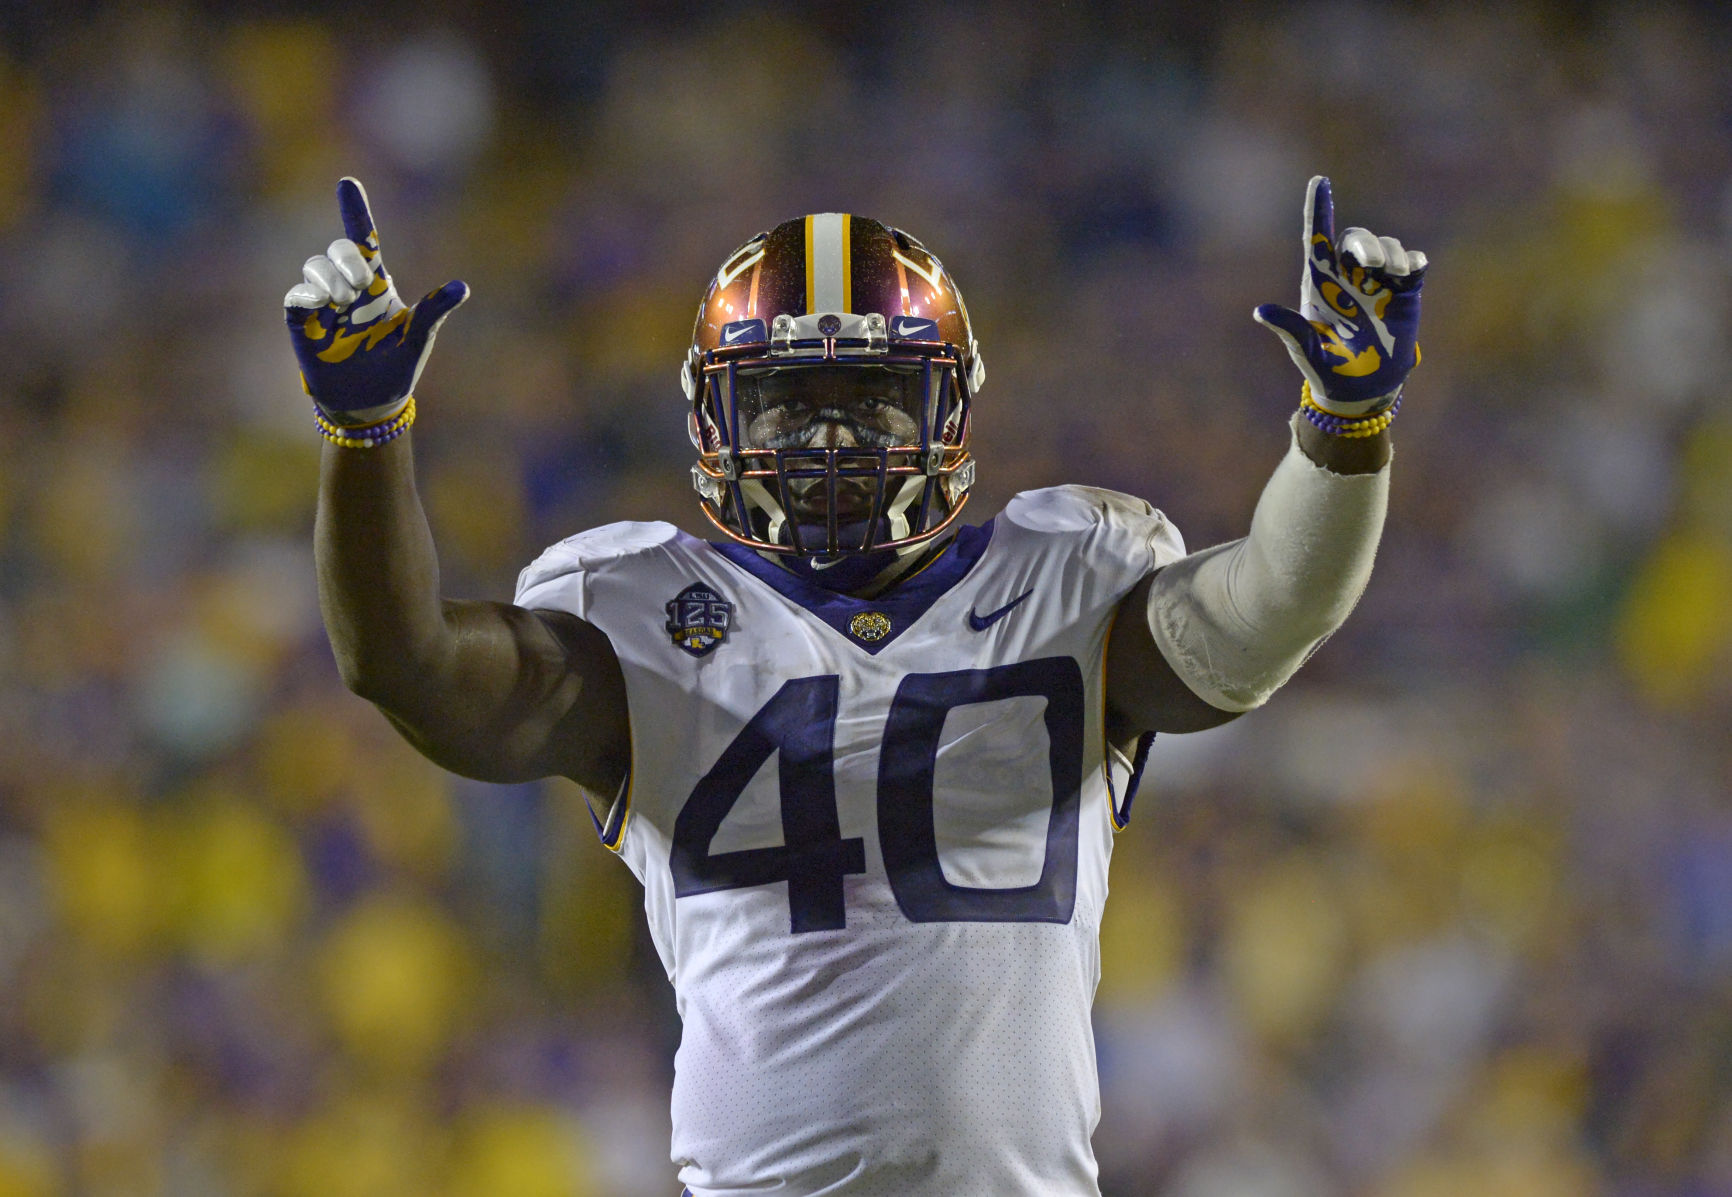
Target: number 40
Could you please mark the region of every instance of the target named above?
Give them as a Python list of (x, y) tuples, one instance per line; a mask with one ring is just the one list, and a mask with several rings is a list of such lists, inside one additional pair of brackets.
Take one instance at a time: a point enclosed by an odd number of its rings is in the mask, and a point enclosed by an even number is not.
[[(905, 916), (914, 921), (1069, 922), (1075, 905), (1084, 697), (1080, 668), (1072, 657), (1058, 656), (984, 669), (905, 676), (894, 694), (882, 737), (877, 784), (877, 817), (883, 858), (892, 892)], [(865, 872), (865, 847), (861, 837), (841, 837), (832, 762), (840, 680), (834, 674), (791, 679), (750, 719), (694, 788), (675, 821), (670, 860), (677, 897), (786, 881), (793, 933), (845, 928), (844, 877)], [(939, 861), (934, 820), (936, 762), (946, 716), (957, 707), (1019, 697), (1044, 697), (1052, 802), (1041, 874), (1032, 885), (1004, 888), (957, 886), (945, 878)], [(730, 810), (772, 754), (777, 754), (783, 845), (712, 854), (709, 848)]]

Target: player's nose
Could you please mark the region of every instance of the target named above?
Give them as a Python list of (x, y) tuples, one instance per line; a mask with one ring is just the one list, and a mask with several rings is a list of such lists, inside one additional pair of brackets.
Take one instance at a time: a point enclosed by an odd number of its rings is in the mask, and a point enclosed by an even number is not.
[(833, 420), (824, 422), (820, 432), (820, 443), (822, 447), (830, 449), (856, 447), (859, 443), (851, 426), (843, 422)]

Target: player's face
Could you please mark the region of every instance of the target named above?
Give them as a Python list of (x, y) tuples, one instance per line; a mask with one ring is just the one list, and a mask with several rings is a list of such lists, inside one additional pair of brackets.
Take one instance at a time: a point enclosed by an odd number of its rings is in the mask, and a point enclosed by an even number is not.
[[(872, 366), (808, 366), (773, 369), (739, 378), (735, 392), (744, 446), (757, 449), (885, 449), (915, 445), (920, 437), (921, 372)], [(795, 479), (786, 484), (783, 501), (791, 517), (800, 522), (822, 519), (826, 513), (826, 489), (823, 478)], [(843, 478), (837, 485), (837, 517), (843, 521), (866, 518), (877, 491), (872, 480)], [(873, 469), (874, 458), (863, 456), (858, 463), (842, 458), (842, 468)]]

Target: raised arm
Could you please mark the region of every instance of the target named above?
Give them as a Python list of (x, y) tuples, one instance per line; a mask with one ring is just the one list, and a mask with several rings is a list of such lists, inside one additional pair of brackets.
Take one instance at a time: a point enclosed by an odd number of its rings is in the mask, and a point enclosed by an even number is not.
[(469, 294), (462, 282), (449, 283), (409, 308), (400, 301), (383, 263), (365, 194), (357, 180), (344, 179), (337, 190), (346, 235), (304, 267), (305, 280), (284, 299), (290, 335), (325, 438), (315, 539), (321, 607), (342, 677), (349, 687), (378, 706), (414, 746), (447, 769), (484, 780), (511, 781), (558, 774), (608, 794), (622, 782), (630, 749), (623, 684), (617, 660), (603, 633), (574, 616), (497, 603), (441, 599), (436, 551), (414, 483), (409, 427), (414, 419), (413, 391), (440, 324)]
[(1305, 378), (1293, 447), (1278, 466), (1260, 498), (1248, 537), (1187, 556), (1146, 578), (1121, 604), (1107, 667), (1107, 701), (1121, 722), (1141, 730), (1190, 731), (1217, 725), (1265, 702), (1346, 619), (1368, 580), (1387, 505), (1389, 433), (1406, 377), (1418, 360), (1419, 297), (1427, 262), (1424, 255), (1358, 228), (1346, 230), (1337, 246), (1329, 181), (1318, 176), (1309, 184), (1305, 213), (1305, 263), (1300, 312), (1264, 304), (1255, 317), (1278, 334)]

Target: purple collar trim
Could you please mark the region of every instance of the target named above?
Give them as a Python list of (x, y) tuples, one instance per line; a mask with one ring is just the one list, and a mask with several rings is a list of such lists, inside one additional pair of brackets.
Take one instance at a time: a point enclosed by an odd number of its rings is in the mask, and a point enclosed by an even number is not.
[(912, 626), (939, 598), (963, 579), (981, 556), (993, 536), (993, 520), (981, 526), (964, 526), (935, 561), (878, 596), (862, 599), (824, 589), (738, 544), (710, 542), (713, 549), (743, 570), (816, 616), (851, 644), (874, 656)]

